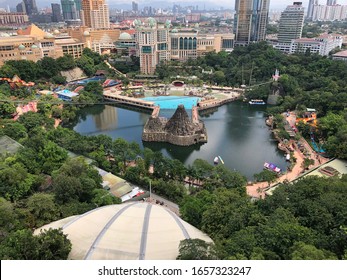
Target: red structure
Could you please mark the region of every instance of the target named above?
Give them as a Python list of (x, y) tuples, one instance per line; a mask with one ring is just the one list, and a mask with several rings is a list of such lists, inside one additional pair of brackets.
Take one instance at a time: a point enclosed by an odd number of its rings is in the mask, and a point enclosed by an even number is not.
[(10, 78), (3, 78), (5, 77), (0, 78), (0, 80), (8, 82), (11, 88), (17, 88), (21, 86), (25, 86), (30, 87), (35, 85), (35, 83), (33, 82), (28, 82), (28, 83), (23, 80), (22, 80), (16, 75), (14, 75), (12, 79)]

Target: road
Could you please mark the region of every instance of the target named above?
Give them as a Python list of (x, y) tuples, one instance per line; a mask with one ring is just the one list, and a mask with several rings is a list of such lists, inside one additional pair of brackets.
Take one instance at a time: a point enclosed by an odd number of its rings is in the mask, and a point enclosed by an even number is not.
[[(179, 206), (176, 204), (164, 198), (152, 193), (151, 196), (150, 201), (155, 205), (157, 200), (161, 202), (164, 202), (164, 205), (161, 207), (166, 207), (173, 212), (179, 216)], [(147, 198), (148, 200), (149, 202), (149, 198)], [(160, 204), (156, 204), (158, 205), (160, 206)]]
[[(162, 207), (166, 207), (173, 212), (179, 216), (179, 206), (175, 203), (167, 199), (155, 194), (152, 191), (151, 196), (151, 198), (147, 197), (146, 200), (148, 202), (161, 206), (158, 202), (158, 205), (156, 202), (157, 200), (164, 203), (162, 206)], [(141, 191), (147, 192), (148, 191), (143, 188), (141, 188), (141, 187), (134, 184), (129, 184), (133, 187), (132, 188), (138, 187)]]

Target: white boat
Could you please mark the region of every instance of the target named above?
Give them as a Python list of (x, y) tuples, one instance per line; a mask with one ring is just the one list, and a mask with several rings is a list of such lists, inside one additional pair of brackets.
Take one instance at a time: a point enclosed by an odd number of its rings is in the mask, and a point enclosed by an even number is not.
[(265, 105), (266, 104), (263, 100), (259, 99), (251, 99), (249, 102), (250, 105)]
[(286, 154), (286, 160), (289, 161), (290, 161), (290, 154)]
[(214, 159), (214, 164), (218, 164), (219, 162), (219, 158), (217, 155)]

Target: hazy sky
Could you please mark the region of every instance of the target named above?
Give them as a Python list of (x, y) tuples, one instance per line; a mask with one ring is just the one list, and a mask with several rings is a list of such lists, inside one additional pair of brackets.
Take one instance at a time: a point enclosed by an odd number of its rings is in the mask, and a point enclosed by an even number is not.
[[(172, 6), (173, 3), (184, 5), (192, 4), (200, 6), (198, 7), (203, 7), (204, 4), (209, 8), (216, 4), (216, 0), (208, 0), (204, 1), (196, 0), (198, 1), (190, 0), (135, 0), (135, 2), (138, 2), (140, 7), (147, 5), (152, 5), (150, 4), (154, 2), (161, 3), (162, 8)], [(270, 0), (270, 8), (282, 10), (288, 5), (292, 4), (296, 0)], [(123, 8), (125, 3), (130, 7), (132, 0), (106, 0), (110, 7), (116, 7), (121, 4)], [(235, 0), (219, 0), (217, 6), (218, 7), (230, 8), (234, 9), (234, 4)], [(60, 3), (60, 0), (35, 0), (39, 8), (44, 7), (50, 6), (50, 3)], [(0, 6), (5, 8), (8, 4), (12, 8), (22, 0), (0, 0)], [(337, 0), (337, 4), (347, 5), (347, 0)], [(307, 8), (309, 0), (302, 0), (304, 6)], [(326, 0), (319, 0), (319, 4), (326, 4)]]

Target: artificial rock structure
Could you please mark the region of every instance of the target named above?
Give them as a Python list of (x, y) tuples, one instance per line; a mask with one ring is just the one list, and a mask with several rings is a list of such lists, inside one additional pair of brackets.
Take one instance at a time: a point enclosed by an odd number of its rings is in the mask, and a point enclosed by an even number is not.
[(144, 129), (142, 137), (142, 141), (155, 142), (167, 142), (176, 145), (183, 146), (187, 146), (199, 143), (207, 143), (207, 134), (205, 126), (203, 122), (198, 119), (198, 114), (196, 106), (192, 110), (192, 118), (190, 119), (183, 105), (179, 105), (174, 114), (169, 120), (165, 118), (156, 116), (151, 116), (146, 123)]

